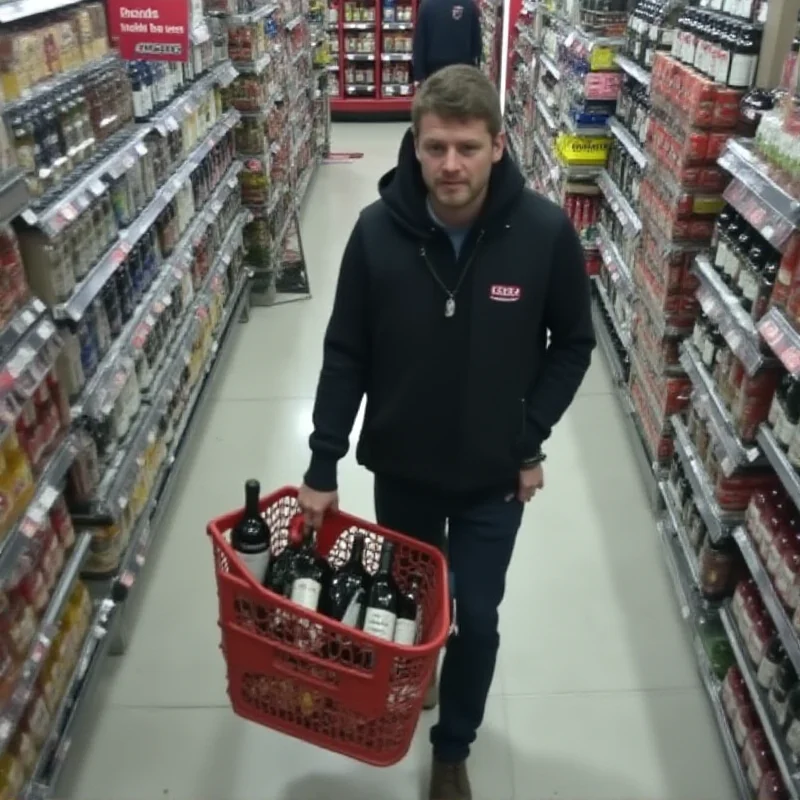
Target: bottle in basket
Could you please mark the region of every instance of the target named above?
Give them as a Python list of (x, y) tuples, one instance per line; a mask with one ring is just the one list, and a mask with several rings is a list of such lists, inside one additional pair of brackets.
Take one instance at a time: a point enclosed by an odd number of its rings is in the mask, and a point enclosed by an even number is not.
[(322, 613), (346, 625), (357, 627), (361, 626), (364, 609), (365, 589), (369, 577), (363, 566), (364, 536), (358, 533), (354, 538), (348, 560), (339, 570), (335, 571), (323, 589), (323, 594), (320, 606)]
[(411, 646), (419, 643), (421, 628), (421, 619), (420, 588), (421, 580), (420, 576), (415, 574), (411, 578), (410, 585), (408, 591), (398, 593), (398, 605), (397, 618), (394, 636), (394, 641), (399, 644)]
[(288, 595), (293, 602), (305, 608), (316, 611), (319, 604), (319, 600), (323, 585), (327, 583), (330, 573), (330, 566), (326, 560), (320, 556), (315, 547), (315, 532), (309, 528), (305, 533), (301, 546), (290, 565), (287, 581)]
[(231, 544), (239, 558), (254, 578), (260, 582), (264, 579), (268, 569), (270, 558), (270, 530), (259, 509), (260, 485), (257, 480), (251, 479), (245, 483), (245, 505), (244, 514), (231, 532)]
[(287, 544), (283, 549), (271, 562), (264, 581), (264, 587), (282, 596), (288, 596), (291, 587), (287, 585), (287, 579), (292, 564), (302, 545), (302, 532), (298, 529), (290, 527)]
[(366, 610), (363, 626), (364, 632), (388, 641), (393, 641), (395, 632), (397, 613), (397, 589), (392, 574), (392, 569), (394, 554), (394, 544), (388, 540), (384, 540), (378, 569), (372, 579), (367, 593)]

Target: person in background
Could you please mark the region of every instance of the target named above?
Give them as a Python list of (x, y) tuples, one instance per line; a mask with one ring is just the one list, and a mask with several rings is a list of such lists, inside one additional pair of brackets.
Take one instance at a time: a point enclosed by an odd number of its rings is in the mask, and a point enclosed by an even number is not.
[[(363, 209), (345, 248), (333, 308), (325, 336), (310, 439), (311, 460), (297, 499), (307, 523), (319, 529), (327, 512), (338, 507), (337, 464), (347, 451), (356, 416), (365, 395), (367, 403), (357, 451), (358, 462), (373, 472), (377, 523), (445, 549), (453, 579), (458, 628), (447, 643), (441, 674), (439, 720), (430, 733), (434, 751), (429, 800), (471, 800), (466, 761), (482, 721), (499, 648), (498, 615), (508, 569), (525, 505), (544, 487), (543, 445), (572, 401), (588, 369), (595, 342), (591, 316), (589, 282), (580, 241), (563, 209), (525, 187), (525, 179), (506, 151), (498, 91), (478, 68), (447, 66), (426, 79), (412, 102), (412, 127), (403, 140), (397, 165), (379, 181), (380, 199)], [(425, 704), (437, 705), (435, 674)], [(540, 535), (567, 535), (568, 531), (539, 531)]]
[(476, 0), (422, 0), (418, 8), (413, 37), (413, 79), (418, 85), (443, 67), (458, 64), (480, 66), (482, 45), (480, 13)]

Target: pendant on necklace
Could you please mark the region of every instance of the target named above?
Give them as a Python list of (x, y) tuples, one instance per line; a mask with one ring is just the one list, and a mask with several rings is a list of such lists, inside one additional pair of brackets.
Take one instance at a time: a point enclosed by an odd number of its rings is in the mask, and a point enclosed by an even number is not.
[(448, 318), (453, 317), (455, 313), (456, 307), (455, 299), (452, 297), (448, 297), (445, 306), (445, 317)]

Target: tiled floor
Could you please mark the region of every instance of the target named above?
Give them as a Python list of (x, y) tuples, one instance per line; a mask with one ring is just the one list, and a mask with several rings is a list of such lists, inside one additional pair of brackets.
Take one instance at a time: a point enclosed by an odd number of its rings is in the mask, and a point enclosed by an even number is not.
[[(94, 703), (83, 716), (58, 796), (84, 800), (412, 800), (422, 799), (429, 758), (426, 715), (408, 758), (394, 768), (379, 771), (307, 746), (234, 717), (226, 702), (223, 662), (219, 653), (212, 560), (204, 529), (207, 519), (240, 503), (243, 479), (256, 475), (267, 488), (299, 481), (305, 465), (313, 395), (321, 356), (321, 343), (344, 241), (360, 207), (375, 198), (377, 176), (393, 164), (402, 131), (401, 125), (336, 125), (333, 149), (366, 151), (363, 160), (321, 169), (302, 221), (314, 297), (311, 301), (254, 312), (250, 323), (239, 328), (232, 352), (195, 434), (196, 441), (148, 566), (138, 619), (127, 654), (108, 663)], [(549, 443), (545, 490), (527, 511), (511, 570), (502, 619), (501, 655), (485, 721), (470, 766), (477, 800), (731, 800), (735, 794), (662, 564), (656, 534), (599, 353), (578, 398)], [(340, 474), (342, 505), (356, 514), (371, 516), (371, 478), (348, 456)]]

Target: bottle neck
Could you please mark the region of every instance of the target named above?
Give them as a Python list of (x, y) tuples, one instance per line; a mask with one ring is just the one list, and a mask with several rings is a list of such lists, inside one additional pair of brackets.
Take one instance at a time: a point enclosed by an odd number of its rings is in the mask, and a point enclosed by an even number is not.
[(378, 570), (378, 574), (384, 575), (388, 576), (391, 572), (394, 550), (392, 543), (385, 543), (381, 552), (380, 560)]
[(260, 487), (256, 484), (252, 484), (248, 483), (246, 486), (245, 509), (248, 516), (256, 516), (260, 515), (259, 500)]

